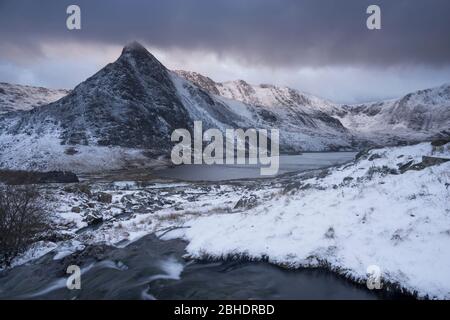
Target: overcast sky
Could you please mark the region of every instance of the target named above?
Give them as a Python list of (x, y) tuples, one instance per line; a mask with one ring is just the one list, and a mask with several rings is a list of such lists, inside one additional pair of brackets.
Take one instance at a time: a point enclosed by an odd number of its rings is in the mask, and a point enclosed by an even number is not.
[[(71, 88), (117, 58), (123, 45), (137, 39), (169, 68), (197, 71), (219, 81), (243, 79), (251, 83), (269, 83), (288, 86), (339, 102), (349, 103), (397, 97), (414, 90), (450, 83), (450, 0), (341, 0), (153, 0), (149, 1), (127, 0), (52, 0), (0, 0), (0, 81), (60, 88)], [(81, 8), (82, 30), (70, 31), (66, 28), (66, 9), (69, 4), (78, 4)], [(371, 4), (378, 4), (381, 8), (382, 30), (368, 30), (366, 26), (366, 8)]]

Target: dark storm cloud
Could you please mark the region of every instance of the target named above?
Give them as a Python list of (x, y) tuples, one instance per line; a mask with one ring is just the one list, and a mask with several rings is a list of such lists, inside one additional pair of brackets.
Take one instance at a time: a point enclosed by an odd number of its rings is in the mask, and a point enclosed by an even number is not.
[[(148, 45), (164, 49), (178, 48), (187, 50), (198, 49), (225, 55), (230, 55), (245, 62), (270, 66), (287, 66), (291, 65), (312, 66), (337, 65), (360, 65), (389, 66), (403, 64), (450, 65), (450, 0), (349, 0), (345, 1), (325, 0), (212, 0), (153, 0), (149, 1), (87, 0), (56, 1), (42, 0), (38, 1), (0, 0), (0, 58), (11, 56), (16, 58), (22, 55), (39, 55), (40, 44), (46, 41), (79, 41), (87, 43), (112, 44), (122, 45), (134, 39), (142, 41)], [(82, 11), (82, 31), (69, 31), (65, 28), (66, 8), (69, 4), (79, 4)], [(379, 4), (382, 11), (382, 31), (369, 31), (366, 27), (366, 7), (371, 4)]]

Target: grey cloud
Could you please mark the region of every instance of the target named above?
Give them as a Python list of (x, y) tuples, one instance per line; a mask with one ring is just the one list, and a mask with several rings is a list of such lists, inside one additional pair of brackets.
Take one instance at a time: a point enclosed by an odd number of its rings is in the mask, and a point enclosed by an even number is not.
[[(223, 1), (185, 0), (120, 1), (116, 0), (39, 1), (0, 0), (0, 56), (4, 59), (10, 56), (14, 58), (20, 50), (30, 55), (39, 55), (39, 44), (46, 41), (74, 41), (90, 43), (123, 45), (134, 38), (150, 46), (165, 49), (176, 48), (186, 50), (199, 49), (233, 57), (250, 64), (270, 66), (325, 66), (348, 65), (389, 66), (408, 64), (439, 66), (450, 64), (450, 0), (350, 0), (344, 1), (322, 0), (230, 0)], [(82, 31), (69, 31), (65, 29), (66, 7), (74, 3), (80, 5), (82, 12)], [(365, 10), (369, 4), (379, 4), (382, 10), (382, 31), (369, 31), (365, 26), (366, 15)]]

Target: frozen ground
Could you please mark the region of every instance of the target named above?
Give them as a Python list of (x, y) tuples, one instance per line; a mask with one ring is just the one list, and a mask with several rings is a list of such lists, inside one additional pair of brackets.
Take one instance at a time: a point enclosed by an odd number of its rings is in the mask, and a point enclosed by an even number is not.
[[(450, 162), (430, 166), (420, 165), (423, 156), (450, 157), (450, 145), (433, 149), (428, 142), (413, 146), (370, 150), (355, 162), (337, 168), (284, 176), (270, 180), (217, 183), (138, 183), (134, 182), (94, 183), (91, 189), (78, 185), (44, 187), (44, 191), (51, 204), (57, 236), (37, 244), (13, 263), (19, 265), (49, 252), (60, 259), (91, 244), (107, 243), (122, 247), (149, 233), (154, 233), (163, 238), (182, 238), (188, 241), (187, 254), (192, 258), (206, 258), (244, 257), (256, 259), (267, 259), (271, 262), (291, 267), (310, 266), (326, 266), (356, 281), (365, 281), (367, 266), (377, 265), (381, 268), (383, 281), (398, 285), (421, 297), (438, 298), (450, 298), (450, 207), (449, 203)], [(111, 199), (105, 200), (104, 194), (112, 195)]]
[[(353, 279), (365, 280), (368, 265), (377, 265), (381, 268), (384, 280), (398, 284), (423, 296), (450, 298), (450, 201), (448, 188), (450, 181), (450, 162), (416, 171), (412, 170), (398, 175), (399, 165), (409, 161), (420, 162), (423, 155), (433, 154), (430, 144), (421, 144), (417, 146), (374, 150), (355, 164), (340, 167), (321, 179), (314, 178), (303, 180), (297, 190), (284, 194), (280, 194), (258, 206), (243, 213), (225, 214), (197, 218), (184, 224), (190, 227), (179, 234), (190, 242), (187, 250), (192, 257), (210, 256), (215, 257), (238, 256), (243, 255), (257, 259), (267, 257), (271, 262), (292, 267), (325, 265)], [(445, 155), (449, 156), (448, 146)]]
[(163, 167), (168, 165), (168, 161), (151, 158), (145, 155), (145, 152), (151, 153), (152, 150), (147, 150), (132, 148), (127, 148), (116, 146), (94, 146), (84, 145), (70, 146), (62, 145), (59, 138), (60, 132), (56, 131), (40, 136), (22, 134), (10, 135), (8, 134), (0, 135), (0, 168), (15, 170), (55, 171), (70, 171), (78, 173), (97, 172), (104, 170), (118, 170), (126, 167), (130, 169), (137, 168), (148, 168)]

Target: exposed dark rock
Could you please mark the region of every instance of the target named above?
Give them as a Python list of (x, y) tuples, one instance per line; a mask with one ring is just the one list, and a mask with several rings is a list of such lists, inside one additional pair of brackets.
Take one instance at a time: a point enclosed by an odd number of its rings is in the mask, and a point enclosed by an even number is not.
[(317, 180), (318, 179), (320, 179), (324, 178), (330, 174), (330, 170), (326, 169), (321, 171), (316, 175)]
[(0, 170), (0, 182), (11, 185), (34, 184), (59, 183), (74, 183), (79, 182), (77, 175), (71, 172), (54, 171), (46, 172), (24, 171), (4, 170)]
[(372, 167), (371, 166), (367, 172), (367, 176), (368, 176), (370, 180), (373, 176), (373, 175), (377, 173), (383, 176), (391, 174), (394, 175), (398, 174), (398, 172), (396, 169), (383, 165), (385, 166), (380, 167), (376, 166)]
[(81, 208), (79, 207), (72, 207), (71, 212), (78, 213), (82, 212), (81, 211)]
[[(85, 264), (86, 260), (89, 258), (94, 259), (98, 261), (104, 260), (108, 252), (112, 247), (105, 244), (95, 244), (97, 245), (87, 246), (83, 251), (77, 251), (72, 254), (68, 256), (63, 258), (61, 262), (64, 265), (81, 265)], [(67, 276), (65, 273), (60, 276)], [(64, 273), (65, 271), (67, 269), (64, 269)]]
[(403, 173), (409, 170), (415, 170), (417, 171), (425, 169), (425, 168), (441, 164), (450, 161), (450, 159), (448, 158), (433, 157), (427, 156), (423, 156), (422, 158), (422, 162), (415, 164), (413, 164), (413, 160), (403, 165), (399, 168), (400, 172)]
[(216, 95), (220, 95), (220, 93), (218, 89), (217, 88), (217, 84), (210, 78), (202, 75), (196, 72), (191, 72), (180, 70), (176, 70), (175, 72), (184, 78), (194, 83), (200, 87), (208, 92)]
[(298, 190), (302, 185), (303, 184), (299, 181), (295, 181), (286, 185), (283, 190), (283, 194), (286, 194), (291, 192), (294, 191)]
[(399, 170), (402, 174), (403, 173), (412, 165), (414, 161), (412, 160), (408, 162), (403, 164), (399, 164)]
[(88, 196), (90, 196), (92, 195), (91, 191), (91, 187), (87, 184), (78, 184), (74, 185), (70, 185), (65, 187), (64, 190), (65, 192), (72, 193), (79, 193), (84, 194)]
[(356, 160), (360, 160), (367, 159), (369, 151), (371, 150), (371, 148), (367, 148), (365, 149), (360, 151), (356, 154), (355, 159)]
[(104, 192), (100, 192), (96, 194), (96, 196), (98, 201), (104, 203), (111, 203), (112, 201), (112, 195)]
[(345, 177), (343, 180), (343, 184), (347, 184), (354, 180), (354, 178), (349, 176)]
[(71, 172), (50, 171), (52, 172), (46, 172), (38, 174), (40, 175), (40, 176), (37, 183), (74, 183), (79, 182), (77, 175)]
[(423, 156), (422, 159), (422, 164), (426, 167), (437, 165), (450, 161), (450, 158), (433, 157), (429, 156)]
[(442, 146), (450, 142), (450, 137), (446, 138), (444, 138), (433, 140), (431, 143), (432, 146), (437, 147)]
[(70, 147), (66, 149), (64, 153), (68, 155), (74, 155), (78, 153), (79, 153), (79, 151), (73, 147)]
[(373, 160), (382, 158), (382, 156), (376, 153), (375, 153), (371, 155), (368, 160), (370, 161), (374, 161)]
[(335, 237), (335, 231), (333, 227), (330, 227), (325, 234), (325, 238), (330, 239), (334, 239)]
[(84, 218), (85, 222), (90, 226), (94, 226), (99, 224), (103, 222), (103, 218), (100, 214), (95, 212), (91, 212)]
[(250, 209), (256, 206), (257, 204), (257, 199), (256, 195), (250, 194), (252, 195), (241, 197), (234, 207), (234, 209)]

